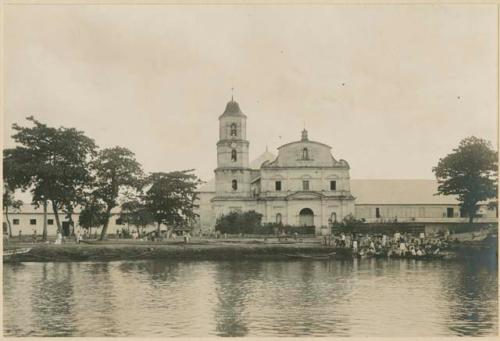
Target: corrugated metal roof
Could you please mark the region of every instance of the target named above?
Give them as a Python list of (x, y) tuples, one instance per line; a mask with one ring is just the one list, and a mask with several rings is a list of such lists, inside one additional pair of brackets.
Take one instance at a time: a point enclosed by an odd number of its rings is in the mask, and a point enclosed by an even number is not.
[(434, 195), (437, 191), (438, 184), (436, 180), (418, 179), (351, 179), (350, 183), (351, 189), (351, 193), (356, 199), (354, 204), (448, 204), (457, 204), (456, 196), (450, 196)]

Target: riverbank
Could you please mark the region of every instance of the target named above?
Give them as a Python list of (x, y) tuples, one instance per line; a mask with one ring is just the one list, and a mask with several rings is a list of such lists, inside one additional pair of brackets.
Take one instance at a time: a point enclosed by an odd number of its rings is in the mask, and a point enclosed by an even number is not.
[[(4, 262), (49, 262), (94, 261), (137, 260), (159, 259), (170, 260), (224, 260), (271, 259), (275, 260), (297, 258), (330, 259), (352, 259), (353, 253), (351, 248), (343, 248), (323, 245), (321, 238), (310, 238), (296, 241), (292, 239), (282, 240), (276, 238), (267, 240), (257, 239), (204, 239), (194, 240), (187, 244), (181, 241), (169, 241), (157, 242), (122, 239), (103, 241), (86, 241), (79, 244), (71, 242), (60, 245), (49, 243), (14, 243), (4, 244)], [(479, 243), (470, 243), (460, 242), (449, 246), (444, 254), (446, 259), (454, 259), (461, 258), (465, 253), (486, 251), (495, 255), (497, 248), (497, 238), (489, 238)], [(28, 251), (28, 252), (11, 256), (5, 256), (11, 250)]]
[(130, 242), (111, 241), (109, 242), (94, 242), (90, 244), (83, 243), (79, 244), (70, 243), (61, 245), (49, 244), (12, 244), (4, 249), (8, 250), (26, 248), (32, 249), (27, 253), (16, 255), (13, 261), (32, 262), (39, 262), (56, 261), (60, 262), (77, 261), (102, 261), (125, 260), (166, 259), (180, 260), (185, 259), (200, 260), (263, 259), (288, 259), (287, 254), (326, 255), (335, 252), (334, 258), (352, 258), (352, 251), (348, 249), (333, 248), (316, 243), (290, 242), (270, 243), (247, 241), (242, 242), (232, 241), (221, 242), (217, 241), (209, 242), (208, 241), (185, 244), (181, 242), (171, 242), (167, 243), (130, 241)]

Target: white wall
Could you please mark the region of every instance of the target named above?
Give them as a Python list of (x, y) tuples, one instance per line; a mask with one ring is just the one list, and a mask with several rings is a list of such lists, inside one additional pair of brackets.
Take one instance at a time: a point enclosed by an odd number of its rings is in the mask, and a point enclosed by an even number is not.
[[(32, 235), (35, 229), (38, 236), (43, 233), (43, 221), (44, 217), (43, 213), (36, 213), (9, 213), (9, 219), (11, 223), (12, 232), (13, 236), (18, 236), (20, 231), (22, 231), (22, 235)], [(115, 222), (119, 217), (119, 213), (116, 213), (111, 216), (108, 226), (108, 233), (113, 234), (117, 233), (117, 229), (127, 228), (127, 224), (119, 225)], [(47, 222), (52, 219), (54, 224), (47, 224), (47, 231), (49, 236), (55, 236), (57, 231), (57, 227), (54, 215), (53, 213), (47, 213)], [(78, 214), (73, 214), (72, 217), (75, 227), (79, 227), (78, 220)], [(62, 226), (62, 221), (68, 221), (63, 213), (58, 215)], [(92, 233), (97, 230), (99, 234), (102, 228), (92, 228)], [(36, 222), (33, 226), (30, 222), (31, 219), (35, 219)], [(5, 215), (3, 213), (3, 222), (7, 223)], [(15, 219), (19, 219), (19, 224), (14, 224)], [(130, 226), (130, 229), (135, 229), (135, 226)]]
[[(355, 216), (359, 219), (363, 218), (368, 222), (394, 221), (396, 219), (401, 222), (407, 221), (428, 222), (465, 222), (469, 219), (465, 217), (460, 217), (460, 210), (459, 205), (427, 205), (423, 204), (407, 205), (389, 205), (363, 204), (361, 205), (355, 205)], [(494, 210), (488, 210), (486, 206), (482, 206), (478, 212), (483, 218), (495, 221), (497, 219)], [(453, 208), (454, 212), (453, 218), (447, 218), (447, 208)], [(376, 218), (376, 208), (379, 208), (380, 214), (380, 218)]]
[[(276, 181), (281, 181), (281, 192), (294, 191), (303, 191), (303, 180), (309, 181), (309, 191), (321, 191), (332, 192), (331, 194), (350, 191), (349, 180), (349, 172), (345, 169), (333, 169), (329, 168), (297, 169), (288, 168), (282, 169), (268, 169), (261, 169), (261, 193), (272, 192), (267, 195), (278, 195), (281, 193), (276, 193), (275, 184)], [(336, 191), (330, 191), (330, 181), (336, 181)]]

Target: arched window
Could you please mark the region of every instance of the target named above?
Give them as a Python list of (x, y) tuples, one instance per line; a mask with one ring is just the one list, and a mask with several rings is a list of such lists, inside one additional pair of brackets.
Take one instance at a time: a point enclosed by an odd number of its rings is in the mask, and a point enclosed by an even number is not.
[(237, 151), (234, 149), (232, 149), (231, 154), (231, 159), (233, 162), (237, 161)]
[(237, 127), (236, 123), (232, 123), (230, 127), (230, 135), (233, 136), (237, 136)]
[(276, 222), (277, 224), (281, 224), (282, 222), (282, 217), (281, 213), (277, 213), (276, 216)]
[(337, 223), (337, 216), (336, 212), (332, 212), (331, 217), (332, 218), (330, 218), (332, 222)]
[(302, 157), (304, 160), (308, 160), (309, 158), (308, 154), (308, 150), (307, 148), (303, 148), (303, 153)]
[(232, 188), (233, 190), (237, 190), (238, 185), (237, 184), (237, 180), (232, 180)]

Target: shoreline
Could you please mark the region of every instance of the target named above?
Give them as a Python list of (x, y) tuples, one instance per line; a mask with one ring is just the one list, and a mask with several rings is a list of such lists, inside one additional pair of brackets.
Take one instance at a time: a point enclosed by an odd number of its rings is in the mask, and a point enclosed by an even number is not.
[(181, 242), (177, 243), (161, 243), (149, 242), (141, 243), (135, 242), (123, 243), (103, 242), (58, 245), (52, 244), (27, 244), (9, 245), (3, 250), (24, 249), (31, 248), (30, 252), (16, 255), (12, 260), (4, 260), (4, 262), (57, 262), (139, 260), (161, 259), (168, 260), (234, 260), (257, 259), (292, 259), (286, 254), (327, 255), (335, 251), (335, 255), (331, 259), (352, 259), (352, 250), (336, 248), (329, 246), (325, 246), (318, 243), (278, 243), (246, 242), (242, 243), (229, 241), (229, 242), (196, 242), (185, 244)]
[[(258, 240), (200, 240), (185, 244), (181, 241), (173, 242), (146, 242), (125, 240), (89, 241), (80, 244), (70, 243), (60, 245), (48, 244), (15, 243), (4, 246), (4, 251), (19, 249), (31, 249), (28, 253), (18, 254), (12, 257), (3, 256), (5, 263), (28, 262), (78, 262), (93, 261), (98, 262), (128, 260), (213, 260), (217, 261), (240, 260), (285, 260), (298, 259), (294, 256), (302, 255), (311, 259), (352, 260), (353, 256), (352, 249), (321, 245), (321, 241), (316, 239), (303, 242), (289, 241), (273, 242)], [(458, 248), (471, 250), (490, 248), (485, 244), (473, 246), (461, 243)], [(444, 260), (457, 259), (460, 253), (454, 250), (450, 252), (455, 256)]]

